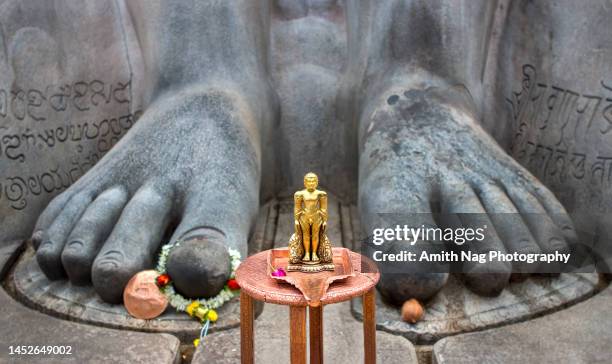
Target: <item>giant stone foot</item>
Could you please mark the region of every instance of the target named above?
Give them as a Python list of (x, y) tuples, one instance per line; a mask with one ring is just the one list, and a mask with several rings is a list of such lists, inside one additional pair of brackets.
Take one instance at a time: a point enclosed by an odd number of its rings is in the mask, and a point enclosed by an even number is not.
[[(92, 282), (99, 295), (107, 302), (120, 302), (123, 289), (128, 280), (138, 271), (153, 267), (155, 255), (168, 227), (177, 225), (169, 241), (198, 236), (222, 246), (235, 248), (245, 255), (248, 231), (258, 208), (259, 179), (260, 167), (257, 135), (248, 125), (253, 122), (250, 110), (237, 91), (195, 87), (158, 101), (148, 109), (133, 129), (93, 168), (65, 192), (52, 201), (39, 218), (34, 235), (38, 263), (46, 275), (53, 280), (67, 276), (74, 284), (83, 285)], [(216, 267), (229, 265), (229, 256), (217, 253), (218, 249), (198, 253), (198, 247), (190, 246), (202, 260), (186, 261), (181, 269), (203, 276), (217, 277), (216, 281), (228, 278), (220, 277)], [(177, 287), (188, 287), (192, 282), (189, 274), (176, 277)], [(203, 285), (209, 295), (222, 288), (211, 279), (211, 287)], [(171, 254), (186, 254), (181, 247)], [(226, 262), (218, 262), (219, 257), (225, 257)], [(229, 275), (223, 269), (221, 275)]]
[[(486, 61), (480, 40), (490, 31), (483, 19), (491, 17), (493, 13), (485, 1), (475, 1), (465, 8), (453, 1), (414, 1), (394, 0), (373, 5), (366, 2), (355, 4), (357, 11), (365, 14), (354, 31), (357, 35), (350, 51), (366, 57), (366, 61), (353, 61), (352, 69), (361, 80), (356, 94), (359, 124), (359, 208), (366, 230), (370, 232), (382, 222), (416, 227), (450, 227), (460, 225), (466, 228), (488, 226), (486, 240), (469, 246), (474, 253), (485, 253), (492, 250), (503, 252), (537, 252), (566, 251), (576, 236), (571, 220), (560, 203), (541, 183), (502, 150), (498, 145), (479, 125), (479, 106), (482, 100), (482, 71)], [(444, 286), (449, 268), (443, 264), (436, 266), (409, 263), (393, 267), (381, 276), (380, 292), (389, 299), (398, 303), (412, 297), (427, 299)], [(531, 273), (533, 266), (490, 262), (483, 264), (467, 263), (460, 267), (468, 286), (480, 294), (496, 295), (507, 285), (512, 272)], [(425, 250), (432, 254), (451, 247), (435, 241), (420, 241), (410, 249), (418, 255)], [(391, 252), (405, 250), (404, 242), (395, 241), (382, 248)]]
[[(37, 251), (37, 260), (44, 273), (51, 279), (69, 278), (76, 285), (93, 284), (98, 294), (107, 302), (120, 303), (124, 286), (137, 271), (154, 267), (157, 250), (162, 243), (199, 237), (202, 243), (188, 242), (171, 251), (167, 269), (173, 273), (176, 289), (188, 296), (211, 297), (221, 289), (229, 274), (229, 256), (226, 248), (234, 248), (246, 257), (248, 233), (258, 209), (262, 156), (261, 134), (266, 133), (262, 121), (273, 119), (272, 100), (264, 64), (266, 50), (258, 36), (266, 34), (263, 3), (239, 0), (230, 3), (210, 1), (194, 6), (188, 11), (176, 1), (143, 2), (133, 1), (126, 5), (142, 48), (140, 55), (146, 70), (147, 96), (151, 101), (136, 125), (85, 175), (50, 203), (38, 219), (33, 238)], [(204, 19), (219, 19), (214, 27)], [(175, 24), (190, 24), (186, 28)]]
[[(362, 117), (360, 129), (361, 150), (360, 165), (360, 209), (366, 228), (370, 231), (377, 226), (377, 217), (382, 213), (397, 213), (395, 218), (412, 227), (429, 226), (449, 223), (438, 221), (435, 216), (459, 216), (464, 227), (488, 226), (487, 240), (468, 246), (473, 252), (484, 253), (493, 250), (524, 253), (568, 251), (568, 244), (575, 243), (576, 235), (571, 221), (561, 204), (555, 198), (539, 181), (504, 152), (479, 126), (470, 97), (464, 89), (447, 86), (407, 87), (398, 84), (390, 87), (369, 103)], [(397, 303), (413, 297), (427, 299), (445, 284), (444, 267), (431, 271), (417, 265), (413, 265), (401, 272), (384, 273), (379, 287), (383, 295)], [(512, 271), (528, 273), (519, 263), (514, 267), (505, 262), (490, 261), (484, 264), (464, 264), (462, 268), (467, 285), (476, 292), (485, 295), (497, 295), (508, 283)], [(424, 249), (433, 252), (441, 249), (440, 245), (420, 241), (416, 245), (417, 254)], [(396, 241), (389, 250), (402, 250), (402, 245)], [(434, 216), (435, 211), (443, 214)]]

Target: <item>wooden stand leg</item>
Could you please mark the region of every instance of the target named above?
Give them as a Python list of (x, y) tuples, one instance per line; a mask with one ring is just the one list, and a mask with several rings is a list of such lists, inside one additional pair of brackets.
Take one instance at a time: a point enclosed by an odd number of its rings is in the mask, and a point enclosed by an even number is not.
[(291, 364), (306, 364), (306, 306), (290, 306), (290, 350)]
[(241, 291), (240, 296), (240, 306), (241, 350), (241, 364), (254, 364), (254, 310), (253, 299), (247, 294)]
[(320, 305), (316, 307), (309, 307), (309, 320), (310, 342), (310, 364), (323, 364), (323, 305)]
[(376, 328), (375, 305), (375, 288), (373, 288), (363, 296), (363, 321), (364, 343), (364, 359), (365, 364), (376, 364)]

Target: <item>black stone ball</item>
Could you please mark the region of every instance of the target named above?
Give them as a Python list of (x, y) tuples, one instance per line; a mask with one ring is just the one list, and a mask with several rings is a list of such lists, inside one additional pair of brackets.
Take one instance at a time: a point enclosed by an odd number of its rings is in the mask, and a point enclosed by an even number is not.
[(231, 271), (231, 259), (226, 247), (221, 243), (211, 240), (195, 238), (181, 243), (179, 246), (172, 249), (168, 257), (167, 266), (167, 272), (171, 278), (176, 291), (187, 298), (210, 298), (216, 296), (223, 288), (229, 278)]

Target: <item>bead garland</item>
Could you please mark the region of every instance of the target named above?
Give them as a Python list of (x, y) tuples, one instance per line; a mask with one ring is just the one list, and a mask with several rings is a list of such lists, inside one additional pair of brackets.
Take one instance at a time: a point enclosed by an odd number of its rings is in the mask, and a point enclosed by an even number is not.
[(166, 264), (171, 250), (179, 246), (181, 242), (180, 240), (176, 242), (164, 245), (161, 250), (156, 270), (158, 274), (156, 281), (157, 285), (162, 293), (166, 296), (170, 305), (180, 312), (185, 312), (191, 317), (197, 318), (203, 325), (199, 338), (193, 341), (195, 346), (199, 345), (207, 334), (211, 322), (217, 321), (218, 315), (215, 310), (236, 296), (240, 288), (235, 278), (235, 272), (240, 263), (240, 253), (236, 250), (229, 248), (228, 250), (231, 260), (231, 270), (230, 277), (222, 290), (215, 296), (208, 299), (188, 299), (179, 294), (174, 288), (171, 277), (167, 273)]

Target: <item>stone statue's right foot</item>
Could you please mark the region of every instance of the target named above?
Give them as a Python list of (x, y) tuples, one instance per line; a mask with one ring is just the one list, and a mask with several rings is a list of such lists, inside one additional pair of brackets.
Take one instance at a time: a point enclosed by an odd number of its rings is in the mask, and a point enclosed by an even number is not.
[(153, 267), (156, 251), (171, 232), (170, 241), (202, 236), (209, 244), (184, 244), (172, 251), (171, 255), (199, 258), (185, 261), (175, 281), (177, 288), (203, 284), (207, 295), (214, 295), (227, 274), (225, 268), (230, 264), (227, 252), (220, 251), (219, 246), (236, 249), (246, 257), (248, 231), (259, 206), (259, 188), (262, 171), (262, 148), (270, 148), (259, 139), (268, 133), (264, 123), (275, 119), (273, 94), (270, 90), (266, 66), (267, 6), (264, 2), (237, 0), (229, 2), (208, 0), (187, 10), (179, 0), (155, 1), (131, 1), (125, 5), (126, 17), (125, 26), (137, 33), (147, 82), (151, 103), (131, 130), (86, 174), (49, 204), (38, 220), (33, 237), (40, 267), (49, 278), (56, 279), (66, 276), (77, 285), (92, 283), (99, 294), (106, 302), (119, 302), (126, 283), (137, 271)]
[[(195, 88), (178, 92), (175, 96), (160, 100), (150, 107), (130, 131), (102, 160), (65, 192), (52, 201), (39, 218), (33, 238), (37, 249), (36, 257), (43, 272), (52, 280), (67, 276), (76, 285), (92, 284), (106, 302), (120, 302), (124, 285), (138, 271), (152, 268), (156, 259), (155, 254), (170, 226), (177, 224), (170, 241), (198, 236), (238, 250), (245, 256), (248, 231), (258, 208), (260, 162), (257, 129), (252, 128), (252, 114), (237, 92), (212, 88)], [(206, 261), (221, 255), (193, 250), (191, 255), (203, 258), (191, 265), (187, 261), (184, 270), (196, 272), (199, 277), (209, 277), (204, 283), (227, 279), (227, 272), (216, 271), (214, 267), (224, 262)], [(177, 278), (177, 285), (187, 287), (196, 283)], [(216, 283), (208, 292), (220, 289)], [(175, 253), (181, 254), (182, 245)]]

